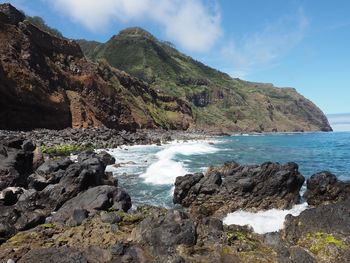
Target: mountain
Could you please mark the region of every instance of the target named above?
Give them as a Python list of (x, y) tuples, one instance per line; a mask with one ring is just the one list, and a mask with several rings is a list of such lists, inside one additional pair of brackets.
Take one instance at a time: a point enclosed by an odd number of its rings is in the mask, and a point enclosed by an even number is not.
[(228, 75), (205, 65), (177, 51), (171, 43), (160, 41), (148, 32), (140, 28), (130, 28), (122, 31), (105, 43), (101, 43), (82, 40), (77, 40), (86, 56), (93, 61), (105, 60), (112, 66), (122, 70), (148, 83), (161, 96), (174, 96), (189, 103), (193, 112), (194, 122), (190, 127), (194, 129), (240, 131), (244, 132), (261, 131), (332, 131), (326, 117), (319, 108), (292, 88), (277, 88), (271, 84), (255, 83), (232, 78)]
[(139, 128), (151, 128), (160, 127), (176, 129), (187, 129), (193, 121), (192, 110), (188, 103), (176, 97), (157, 93), (146, 83), (110, 66), (104, 61), (93, 63), (87, 60), (76, 42), (62, 38), (40, 21), (34, 25), (25, 16), (10, 4), (0, 4), (0, 129), (26, 129), (41, 128), (60, 129), (68, 127), (80, 128), (87, 127), (100, 127), (105, 126), (110, 128), (132, 130)]

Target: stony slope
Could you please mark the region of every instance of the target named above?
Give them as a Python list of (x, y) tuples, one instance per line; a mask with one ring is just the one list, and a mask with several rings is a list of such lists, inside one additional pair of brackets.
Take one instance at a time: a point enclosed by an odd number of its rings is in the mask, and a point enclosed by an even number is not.
[(89, 127), (107, 127), (117, 129), (135, 130), (137, 128), (153, 128), (158, 126), (177, 129), (186, 129), (192, 121), (192, 112), (189, 105), (176, 97), (158, 95), (149, 85), (125, 73), (110, 67), (106, 62), (92, 63), (86, 60), (78, 44), (73, 41), (55, 37), (48, 32), (43, 31), (28, 21), (24, 15), (9, 4), (1, 4), (0, 10), (0, 129), (26, 129), (41, 128), (60, 129), (68, 127), (78, 128)]
[(226, 129), (233, 131), (330, 131), (331, 128), (325, 116), (318, 107), (291, 88), (276, 88), (271, 84), (253, 83), (237, 79), (233, 79), (228, 75), (211, 68), (177, 51), (171, 43), (159, 41), (149, 33), (140, 28), (130, 28), (120, 32), (105, 43), (92, 42), (83, 40), (78, 41), (85, 55), (93, 61), (104, 59), (111, 65), (122, 70), (147, 82), (160, 94), (165, 94), (178, 97), (191, 103), (195, 118), (195, 123), (191, 128), (216, 129)]

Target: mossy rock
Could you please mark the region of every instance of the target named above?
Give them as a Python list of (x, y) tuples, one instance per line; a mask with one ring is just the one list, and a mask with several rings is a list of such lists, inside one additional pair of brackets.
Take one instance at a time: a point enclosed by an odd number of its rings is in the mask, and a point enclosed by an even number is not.
[(349, 249), (349, 245), (348, 245), (341, 239), (336, 238), (333, 234), (326, 233), (322, 232), (317, 232), (313, 233), (309, 233), (304, 236), (298, 241), (298, 245), (302, 246), (306, 248), (315, 255), (318, 256), (324, 257), (333, 256), (334, 252), (341, 251), (347, 249)]
[(52, 157), (57, 156), (68, 156), (72, 154), (76, 154), (83, 151), (88, 150), (93, 150), (94, 148), (95, 147), (91, 144), (85, 145), (86, 146), (81, 146), (69, 144), (62, 144), (58, 145), (55, 145), (51, 147), (41, 146), (41, 149), (42, 153), (47, 154)]

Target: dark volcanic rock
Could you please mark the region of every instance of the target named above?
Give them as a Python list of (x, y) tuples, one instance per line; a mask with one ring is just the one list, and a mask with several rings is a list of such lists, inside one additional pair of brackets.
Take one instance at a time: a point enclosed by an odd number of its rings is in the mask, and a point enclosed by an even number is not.
[(0, 13), (2, 13), (6, 19), (4, 19), (4, 22), (10, 23), (16, 25), (18, 25), (18, 23), (23, 21), (25, 19), (25, 15), (19, 11), (10, 4), (4, 4), (0, 5)]
[(111, 165), (115, 164), (116, 161), (115, 158), (105, 151), (103, 151), (98, 154), (98, 155), (103, 163), (105, 164), (105, 166)]
[(32, 171), (33, 159), (33, 153), (34, 147), (32, 143), (23, 139), (16, 138), (11, 140), (0, 142), (0, 190), (4, 189), (10, 186), (18, 186), (23, 187), (27, 186), (27, 178)]
[(307, 181), (307, 190), (303, 197), (305, 198), (309, 205), (319, 205), (325, 203), (335, 202), (343, 200), (350, 198), (350, 182), (343, 182), (338, 180), (336, 176), (327, 171), (323, 172), (317, 173), (311, 176)]
[[(63, 204), (63, 207), (57, 212), (56, 217), (65, 221), (70, 218), (72, 225), (79, 225), (85, 219), (83, 210), (92, 214), (98, 210), (108, 209), (109, 208), (126, 211), (131, 207), (131, 202), (130, 197), (123, 189), (117, 188), (117, 180), (105, 171), (106, 164), (96, 153), (90, 152), (83, 152), (78, 157), (76, 164), (67, 158), (56, 160), (50, 160), (41, 165), (36, 172), (28, 177), (22, 175), (22, 180), (16, 180), (11, 177), (11, 181), (7, 179), (10, 177), (4, 177), (5, 186), (9, 185), (20, 186), (27, 186), (30, 188), (14, 187), (7, 188), (0, 192), (0, 239), (5, 240), (17, 232), (32, 228), (45, 222), (45, 220), (52, 212), (58, 210)], [(7, 141), (4, 148), (7, 156), (1, 160), (2, 168), (6, 165), (9, 167), (21, 167), (16, 170), (16, 175), (19, 176), (18, 172), (23, 170), (23, 162), (18, 162), (16, 158), (12, 158), (12, 156), (18, 156), (18, 152), (26, 154), (22, 149), (11, 148), (8, 146), (17, 147), (25, 147), (30, 150), (34, 149), (28, 142), (24, 143), (21, 141)], [(32, 154), (28, 162), (32, 159)], [(13, 150), (15, 154), (11, 154)]]
[(81, 193), (68, 201), (54, 214), (53, 219), (55, 221), (65, 222), (72, 216), (73, 216), (77, 209), (81, 210), (85, 210), (92, 214), (96, 213), (98, 211), (112, 209), (118, 211), (128, 211), (131, 207), (131, 201), (130, 197), (123, 189), (112, 186), (103, 185), (91, 188), (86, 191)]
[[(296, 217), (289, 215), (286, 218), (285, 226), (281, 234), (284, 241), (286, 241), (289, 246), (298, 246), (302, 247), (304, 251), (300, 253), (300, 248), (298, 254), (298, 258), (308, 258), (309, 262), (350, 262), (350, 199), (347, 200), (320, 206), (306, 210)], [(310, 255), (306, 255), (305, 248)], [(293, 256), (297, 256), (295, 252)], [(311, 260), (315, 257), (315, 261)]]
[(169, 210), (166, 214), (162, 215), (157, 214), (149, 217), (142, 221), (138, 228), (134, 230), (133, 234), (135, 240), (150, 247), (153, 254), (157, 255), (172, 254), (176, 251), (176, 246), (181, 245), (192, 246), (196, 244), (196, 224), (193, 220), (189, 218), (187, 214), (183, 212), (175, 210)]
[(252, 165), (242, 166), (236, 163), (227, 163), (222, 167), (209, 169), (206, 175), (200, 174), (188, 175), (182, 176), (177, 178), (175, 183), (174, 202), (190, 208), (190, 211), (206, 215), (214, 214), (221, 215), (240, 209), (251, 210), (261, 210), (275, 208), (284, 209), (289, 208), (298, 202), (300, 198), (299, 191), (304, 181), (304, 177), (299, 173), (297, 164), (293, 163), (288, 163), (284, 165), (269, 162), (261, 165)]
[(22, 263), (20, 262), (26, 263), (49, 262), (62, 263), (88, 263), (88, 261), (84, 255), (83, 253), (71, 248), (65, 247), (59, 247), (57, 248), (53, 247), (51, 248), (50, 248), (33, 249), (17, 262)]

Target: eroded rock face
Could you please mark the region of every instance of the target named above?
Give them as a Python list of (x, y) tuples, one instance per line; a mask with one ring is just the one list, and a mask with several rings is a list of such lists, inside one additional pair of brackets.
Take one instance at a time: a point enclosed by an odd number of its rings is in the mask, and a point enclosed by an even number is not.
[(174, 202), (189, 208), (191, 212), (207, 215), (215, 214), (221, 216), (225, 214), (239, 209), (248, 210), (262, 210), (274, 208), (283, 209), (290, 208), (300, 200), (299, 191), (304, 181), (304, 177), (299, 173), (297, 164), (293, 163), (288, 163), (284, 165), (269, 162), (261, 165), (249, 165), (245, 166), (234, 163), (227, 163), (222, 167), (209, 169), (206, 175), (200, 174), (191, 174), (183, 176), (177, 178), (175, 183)]
[(344, 200), (350, 198), (350, 182), (345, 182), (339, 181), (335, 175), (329, 172), (325, 171), (323, 172), (317, 173), (311, 176), (307, 181), (307, 190), (304, 195), (304, 199), (305, 198), (309, 205), (317, 205), (330, 203), (339, 201)]
[[(55, 37), (41, 30), (26, 20), (24, 15), (9, 4), (1, 4), (0, 12), (0, 129), (19, 130), (39, 128), (62, 129), (69, 127), (77, 128), (98, 127), (108, 127), (113, 129), (134, 131), (138, 128), (153, 128), (160, 126), (187, 129), (192, 120), (192, 111), (188, 104), (180, 99), (167, 96), (161, 97), (146, 84), (128, 75), (110, 67), (107, 63), (96, 65), (86, 60), (78, 44), (74, 41)], [(178, 116), (178, 122), (171, 123), (170, 117), (163, 123), (156, 122), (160, 118), (166, 118), (165, 109)], [(155, 111), (149, 111), (148, 106), (155, 107)], [(166, 109), (168, 105), (176, 106), (172, 109)]]

